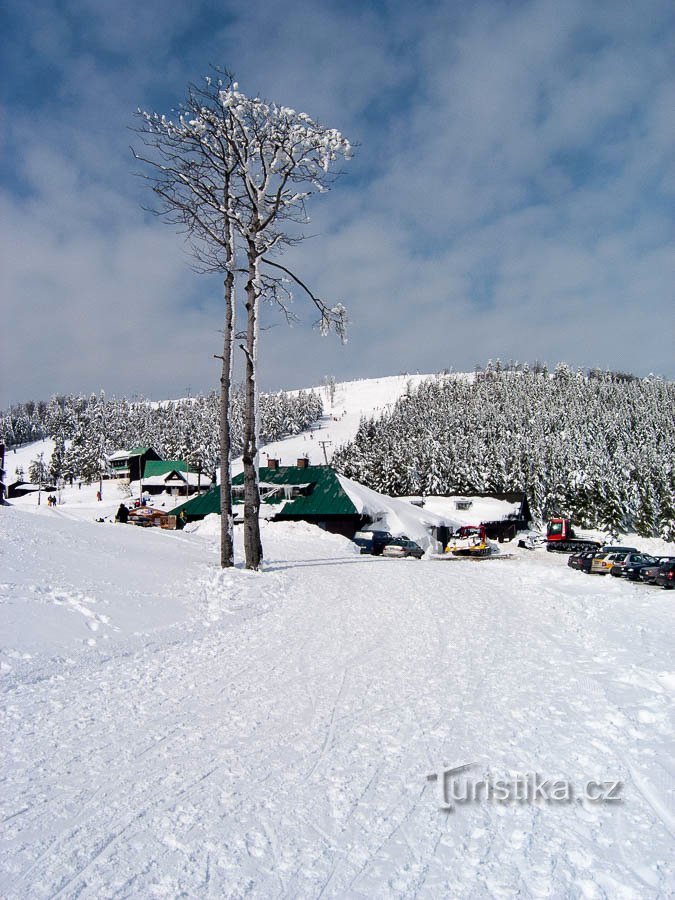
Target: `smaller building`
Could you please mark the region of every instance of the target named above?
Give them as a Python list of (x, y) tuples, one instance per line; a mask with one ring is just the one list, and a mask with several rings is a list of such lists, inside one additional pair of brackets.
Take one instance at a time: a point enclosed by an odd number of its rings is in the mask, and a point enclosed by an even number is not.
[(14, 482), (7, 487), (7, 499), (19, 498), (30, 494), (47, 493), (56, 492), (56, 486), (49, 484), (44, 484), (40, 485), (19, 480)]
[(177, 470), (171, 470), (165, 474), (152, 476), (143, 479), (143, 492), (153, 495), (163, 493), (167, 493), (174, 497), (189, 496), (197, 492), (201, 493), (210, 489), (212, 484), (211, 479), (204, 475), (192, 472), (184, 472)]
[(107, 460), (111, 478), (118, 478), (130, 481), (136, 481), (140, 480), (148, 461), (160, 461), (161, 458), (152, 447), (136, 447), (129, 449), (121, 449), (108, 456)]
[(186, 463), (181, 460), (148, 460), (145, 464), (143, 475), (143, 491), (153, 495), (165, 492), (175, 497), (186, 496), (211, 489), (212, 481), (207, 475), (189, 469)]
[(188, 467), (185, 461), (179, 460), (167, 460), (159, 459), (148, 459), (145, 463), (143, 470), (143, 477), (144, 481), (151, 478), (165, 475), (173, 471), (180, 472), (188, 472)]

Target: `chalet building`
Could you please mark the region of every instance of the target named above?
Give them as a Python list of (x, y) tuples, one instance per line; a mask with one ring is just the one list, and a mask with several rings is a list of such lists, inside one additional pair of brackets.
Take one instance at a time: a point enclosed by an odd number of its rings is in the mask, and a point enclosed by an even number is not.
[(122, 449), (115, 452), (107, 458), (111, 477), (135, 481), (139, 481), (148, 461), (160, 461), (161, 458), (152, 447), (136, 447), (129, 449)]
[(186, 463), (178, 460), (148, 460), (145, 465), (143, 476), (143, 491), (153, 495), (166, 492), (173, 496), (187, 496), (210, 489), (212, 484), (211, 479), (204, 474), (188, 470)]
[[(280, 466), (277, 460), (270, 459), (267, 466), (259, 468), (259, 481), (261, 497), (261, 514), (276, 521), (305, 521), (315, 524), (324, 530), (351, 538), (370, 519), (359, 512), (343, 488), (334, 470), (328, 465), (311, 466), (306, 459), (298, 459), (296, 466)], [(199, 520), (211, 513), (220, 513), (220, 486), (215, 486), (208, 493), (190, 500), (171, 511), (170, 515), (179, 515), (187, 522)], [(242, 472), (233, 479), (233, 508), (236, 518), (238, 512), (243, 515), (244, 485), (244, 476)]]

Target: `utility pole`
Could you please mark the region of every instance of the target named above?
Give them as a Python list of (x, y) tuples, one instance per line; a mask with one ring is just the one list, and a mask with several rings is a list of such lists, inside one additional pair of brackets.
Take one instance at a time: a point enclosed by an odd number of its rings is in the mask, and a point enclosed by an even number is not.
[(325, 441), (320, 441), (318, 442), (321, 446), (323, 450), (325, 460), (325, 464), (328, 465), (328, 461), (326, 448), (327, 446), (332, 444), (332, 441), (324, 440)]

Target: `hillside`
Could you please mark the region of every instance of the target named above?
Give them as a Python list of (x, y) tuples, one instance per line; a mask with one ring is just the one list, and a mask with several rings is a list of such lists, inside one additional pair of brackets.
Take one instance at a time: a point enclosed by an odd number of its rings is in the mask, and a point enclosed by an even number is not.
[[(409, 386), (415, 387), (431, 376), (417, 375), (403, 375), (375, 379), (338, 383), (333, 392), (324, 386), (312, 389), (321, 400), (324, 412), (307, 430), (269, 443), (263, 443), (260, 454), (263, 463), (269, 458), (279, 458), (283, 464), (294, 464), (299, 457), (306, 456), (313, 465), (325, 462), (323, 441), (329, 460), (336, 447), (351, 440), (356, 433), (362, 417), (376, 415), (387, 410)], [(61, 491), (61, 502), (70, 512), (85, 516), (98, 515), (110, 515), (127, 495), (114, 484), (104, 485), (104, 503), (96, 503), (97, 479), (90, 484), (76, 482), (74, 487), (64, 487)], [(32, 461), (42, 452), (48, 465), (54, 448), (54, 440), (48, 439), (8, 449), (6, 465), (9, 481), (13, 481), (15, 470), (20, 467), (27, 473)], [(33, 507), (37, 502), (35, 497), (25, 497), (14, 501), (19, 507)], [(242, 468), (240, 458), (233, 461), (233, 471), (236, 475)]]
[[(657, 379), (614, 378), (604, 373), (583, 377), (561, 365), (552, 375), (535, 371), (500, 371), (447, 375), (405, 375), (324, 385), (305, 392), (269, 395), (263, 410), (263, 433), (287, 436), (261, 442), (260, 463), (276, 457), (285, 466), (307, 456), (313, 465), (329, 461), (344, 474), (380, 492), (396, 496), (482, 493), (521, 490), (526, 491), (533, 514), (541, 521), (552, 515), (568, 515), (580, 526), (614, 534), (635, 532), (644, 537), (671, 540), (675, 535), (675, 447), (674, 384)], [(194, 430), (183, 416), (203, 408), (193, 399), (188, 406), (165, 407), (165, 415), (179, 418), (165, 421), (168, 438), (157, 432), (154, 447), (167, 446), (179, 458), (216, 460), (218, 451), (216, 407), (207, 399)], [(42, 448), (48, 461), (54, 444), (46, 441), (9, 451), (6, 464), (11, 479), (17, 465), (27, 468)], [(77, 494), (71, 489), (62, 490), (62, 500), (71, 505), (93, 504), (95, 488), (77, 485)], [(124, 444), (124, 418), (112, 433)], [(241, 460), (234, 459), (234, 473), (241, 471)], [(113, 498), (118, 502), (123, 498), (113, 486)], [(139, 440), (144, 432), (136, 430), (132, 435)]]
[(569, 515), (579, 524), (618, 534), (632, 529), (644, 536), (675, 538), (675, 384), (654, 378), (640, 379), (603, 373), (584, 375), (561, 365), (552, 373), (524, 370), (479, 372), (475, 379), (436, 377), (406, 391), (392, 408), (365, 419), (353, 440), (337, 450), (332, 462), (342, 473), (384, 493), (395, 495), (477, 494), (487, 492), (526, 491), (533, 515), (542, 521), (553, 515)]

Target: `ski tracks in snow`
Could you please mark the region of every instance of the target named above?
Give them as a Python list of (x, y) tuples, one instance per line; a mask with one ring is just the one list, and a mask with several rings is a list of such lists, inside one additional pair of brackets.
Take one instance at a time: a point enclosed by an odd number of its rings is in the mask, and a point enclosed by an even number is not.
[[(364, 558), (319, 559), (315, 562), (269, 564), (267, 572), (226, 571), (207, 565), (187, 571), (184, 585), (194, 612), (190, 622), (62, 665), (47, 665), (43, 677), (13, 678), (6, 694), (6, 726), (13, 743), (2, 788), (6, 836), (1, 893), (8, 898), (131, 896), (371, 897), (516, 896), (656, 897), (665, 895), (672, 873), (672, 837), (665, 776), (669, 678), (656, 624), (644, 611), (641, 637), (617, 588), (559, 570), (550, 586), (534, 564), (515, 562), (508, 590), (500, 568)], [(552, 777), (626, 777), (627, 796), (620, 807), (471, 804), (444, 813), (426, 776), (439, 767), (478, 761), (474, 774), (537, 771)]]

